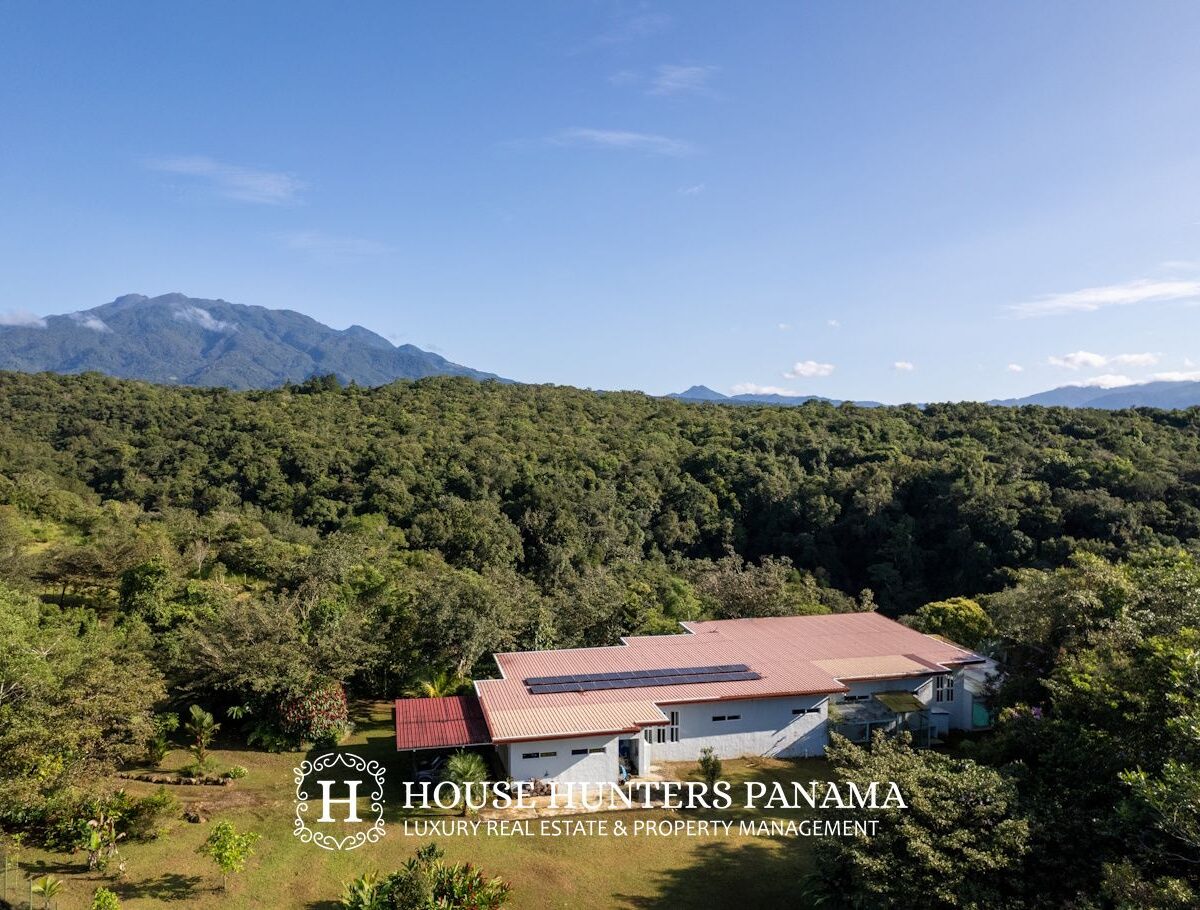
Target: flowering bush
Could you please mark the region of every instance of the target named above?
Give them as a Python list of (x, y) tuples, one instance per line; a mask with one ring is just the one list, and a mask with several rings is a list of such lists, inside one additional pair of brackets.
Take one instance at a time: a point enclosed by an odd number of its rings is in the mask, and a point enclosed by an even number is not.
[(344, 690), (339, 683), (332, 683), (313, 690), (284, 698), (280, 708), (280, 726), (284, 733), (302, 741), (323, 745), (334, 745), (350, 731), (348, 707)]

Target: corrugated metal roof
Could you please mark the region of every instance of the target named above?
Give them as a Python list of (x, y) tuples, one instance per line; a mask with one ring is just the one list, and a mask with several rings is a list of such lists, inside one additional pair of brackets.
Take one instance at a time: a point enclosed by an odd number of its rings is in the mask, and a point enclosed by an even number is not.
[(487, 744), (492, 741), (478, 697), (474, 695), (428, 698), (397, 699), (395, 703), (396, 745), (398, 750), (457, 747)]
[[(928, 666), (901, 655), (882, 655), (884, 656), (842, 658), (814, 661), (814, 664), (827, 672), (832, 676), (843, 681), (889, 678), (926, 674), (933, 672)], [(936, 672), (944, 672), (944, 668), (939, 667)]]
[[(628, 636), (620, 646), (495, 654), (503, 679), (478, 681), (475, 686), (495, 741), (628, 732), (667, 720), (658, 706), (687, 702), (792, 696), (846, 691), (842, 679), (901, 677), (943, 671), (949, 666), (978, 659), (975, 654), (872, 613), (779, 617), (684, 623), (690, 635)], [(532, 677), (723, 664), (747, 664), (761, 679), (567, 693), (530, 694), (522, 680)]]
[[(642, 727), (666, 723), (668, 719), (653, 702), (648, 700), (566, 705), (538, 705), (523, 707), (503, 707), (503, 697), (491, 698), (496, 686), (506, 684), (506, 680), (481, 680), (477, 684), (481, 700), (486, 707), (488, 720), (496, 741), (510, 741), (638, 732)], [(530, 696), (536, 700), (545, 696)]]

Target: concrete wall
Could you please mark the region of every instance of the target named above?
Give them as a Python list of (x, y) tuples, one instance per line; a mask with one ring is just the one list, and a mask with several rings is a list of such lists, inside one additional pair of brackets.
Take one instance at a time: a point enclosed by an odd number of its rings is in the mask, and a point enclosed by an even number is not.
[[(828, 707), (831, 697), (836, 703), (842, 696), (808, 696), (660, 705), (664, 713), (679, 712), (679, 741), (671, 742), (668, 728), (664, 728), (664, 742), (658, 742), (656, 728), (651, 728), (651, 743), (641, 737), (639, 748), (644, 770), (651, 763), (663, 761), (696, 761), (702, 748), (711, 746), (721, 758), (761, 755), (780, 757), (820, 757), (828, 743)], [(618, 736), (604, 736), (497, 745), (501, 762), (513, 780), (554, 779), (565, 781), (616, 781), (618, 774)], [(930, 707), (937, 727), (970, 730), (972, 697), (960, 671), (954, 675), (955, 701), (935, 703), (933, 676), (887, 679), (849, 683), (849, 695), (866, 695), (883, 691), (910, 691)], [(573, 755), (572, 750), (604, 747), (605, 752)], [(524, 754), (554, 752), (554, 756), (525, 759)], [(713, 716), (739, 715), (737, 720), (714, 721)], [(812, 713), (792, 714), (796, 709), (817, 709)]]
[[(670, 742), (658, 743), (656, 732), (649, 746), (651, 761), (693, 761), (698, 759), (701, 749), (710, 745), (721, 758), (734, 758), (747, 755), (764, 755), (780, 757), (820, 756), (828, 742), (826, 726), (828, 697), (812, 696), (691, 703), (660, 706), (666, 715), (675, 710), (679, 715), (679, 742)], [(737, 720), (713, 721), (713, 716), (739, 715)], [(816, 709), (815, 713), (793, 714), (794, 709)]]
[[(846, 695), (857, 695), (885, 691), (911, 691), (930, 708), (931, 716), (939, 733), (944, 733), (948, 729), (971, 730), (973, 697), (961, 670), (953, 674), (954, 701), (936, 702), (934, 676), (876, 680), (847, 683), (850, 690)], [(833, 696), (835, 703), (841, 700), (844, 696)]]
[[(554, 779), (562, 781), (607, 782), (617, 780), (618, 745), (616, 736), (594, 737), (550, 740), (501, 744), (498, 748), (506, 754), (501, 759), (512, 780)], [(603, 753), (572, 754), (574, 750), (604, 748)], [(532, 758), (523, 757), (533, 753), (556, 753), (551, 756)]]

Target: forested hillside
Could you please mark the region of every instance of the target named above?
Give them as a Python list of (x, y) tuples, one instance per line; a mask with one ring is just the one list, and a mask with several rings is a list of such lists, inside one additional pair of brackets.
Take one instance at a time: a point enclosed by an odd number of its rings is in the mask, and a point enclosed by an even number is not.
[(0, 374), (0, 828), (53, 850), (96, 849), (96, 827), (106, 818), (111, 842), (151, 837), (169, 798), (129, 799), (110, 776), (131, 762), (156, 766), (185, 728), (195, 762), (179, 773), (205, 776), (214, 722), (241, 748), (278, 750), (338, 741), (350, 728), (346, 696), (454, 693), (468, 676), (494, 673), (493, 651), (613, 643), (630, 632), (678, 632), (678, 620), (876, 609), (1003, 658), (1006, 675), (992, 702), (997, 730), (956, 758), (909, 752), (902, 743), (870, 753), (836, 742), (830, 756), (839, 773), (901, 779), (929, 812), (894, 820), (904, 836), (827, 843), (813, 886), (831, 907), (1195, 907), (1200, 838), (1192, 808), (1200, 803), (1200, 559), (1200, 412), (1110, 412), (966, 405), (870, 409), (814, 403), (790, 409), (691, 404), (627, 395), (438, 378), (368, 390), (319, 379), (269, 392), (179, 389), (100, 377)]
[[(279, 576), (283, 553), (300, 554), (331, 533), (378, 521), (397, 551), (434, 551), (453, 567), (477, 572), (514, 571), (549, 595), (628, 562), (650, 558), (676, 569), (693, 560), (785, 558), (850, 596), (869, 588), (884, 610), (899, 614), (941, 596), (998, 589), (1008, 568), (1060, 566), (1075, 549), (1113, 556), (1152, 544), (1200, 539), (1200, 413), (1008, 409), (969, 404), (873, 409), (812, 404), (792, 409), (698, 406), (633, 395), (435, 379), (374, 389), (336, 387), (325, 380), (263, 393), (167, 388), (103, 378), (0, 374), (0, 499), (25, 513), (73, 525), (103, 501), (123, 504), (124, 523), (155, 525), (178, 537), (181, 522), (195, 523), (209, 550), (200, 567)], [(259, 526), (251, 547), (243, 530), (221, 530), (249, 523)], [(65, 556), (59, 544), (45, 555)]]

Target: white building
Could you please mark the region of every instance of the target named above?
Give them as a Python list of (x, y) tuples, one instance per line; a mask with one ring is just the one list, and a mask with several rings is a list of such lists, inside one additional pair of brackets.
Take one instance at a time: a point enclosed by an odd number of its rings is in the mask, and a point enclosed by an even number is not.
[(504, 768), (514, 780), (617, 781), (622, 763), (630, 774), (646, 774), (654, 761), (695, 761), (706, 746), (724, 758), (755, 756), (821, 756), (832, 728), (855, 740), (865, 740), (874, 728), (910, 728), (919, 742), (929, 742), (951, 730), (976, 730), (989, 722), (979, 698), (995, 665), (987, 659), (937, 637), (925, 635), (871, 612), (685, 623), (686, 635), (630, 636), (614, 647), (495, 654), (502, 678), (476, 681), (476, 696), (447, 700), (419, 699), (397, 701), (397, 747), (404, 750), (493, 743)]

